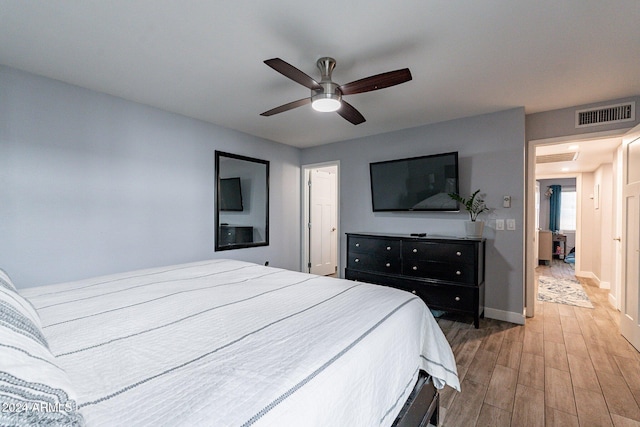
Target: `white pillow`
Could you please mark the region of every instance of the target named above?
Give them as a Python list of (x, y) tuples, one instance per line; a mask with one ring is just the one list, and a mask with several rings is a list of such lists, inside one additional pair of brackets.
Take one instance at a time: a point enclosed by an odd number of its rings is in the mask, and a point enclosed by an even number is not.
[(35, 309), (28, 300), (18, 294), (6, 273), (2, 271), (0, 277), (0, 425), (4, 426), (49, 425), (84, 426), (84, 419), (77, 409), (76, 396), (68, 376), (57, 364), (55, 358), (48, 349), (48, 345), (41, 328), (40, 319)]

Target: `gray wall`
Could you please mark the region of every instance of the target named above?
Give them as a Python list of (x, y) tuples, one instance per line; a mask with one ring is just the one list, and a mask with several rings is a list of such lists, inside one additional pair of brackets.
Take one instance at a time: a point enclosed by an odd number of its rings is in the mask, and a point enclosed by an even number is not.
[[(306, 149), (302, 153), (302, 165), (340, 160), (340, 215), (342, 232), (426, 233), (449, 235), (464, 235), (464, 220), (468, 219), (466, 212), (454, 213), (372, 213), (368, 166), (370, 162), (454, 151), (458, 151), (460, 158), (460, 192), (467, 195), (479, 187), (486, 196), (486, 202), (493, 210), (483, 218), (488, 220), (484, 235), (487, 239), (486, 304), (493, 317), (522, 316), (523, 309), (524, 207), (524, 173), (525, 117), (523, 107), (501, 112), (452, 121)], [(495, 231), (495, 218), (516, 219), (516, 231)], [(344, 275), (344, 259), (346, 239), (343, 233), (341, 241), (340, 273)], [(502, 208), (503, 195), (512, 195), (512, 208)]]
[[(299, 269), (300, 150), (160, 110), (5, 67), (0, 68), (0, 266), (10, 274), (18, 287), (34, 286), (135, 269), (219, 257), (229, 257), (293, 269)], [(270, 160), (270, 246), (214, 253), (214, 153), (215, 149)]]

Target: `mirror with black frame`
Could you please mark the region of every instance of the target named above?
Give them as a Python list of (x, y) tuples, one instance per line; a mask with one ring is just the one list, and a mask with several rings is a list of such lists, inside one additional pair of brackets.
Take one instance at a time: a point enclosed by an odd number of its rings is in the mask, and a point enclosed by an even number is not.
[(219, 251), (269, 245), (269, 161), (239, 155), (216, 151), (215, 156), (216, 178), (216, 193), (215, 250)]

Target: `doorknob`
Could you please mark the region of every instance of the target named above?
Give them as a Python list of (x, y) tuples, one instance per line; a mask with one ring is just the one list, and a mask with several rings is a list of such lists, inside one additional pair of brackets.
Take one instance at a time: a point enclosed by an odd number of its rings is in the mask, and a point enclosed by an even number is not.
[(616, 241), (621, 241), (621, 238), (619, 237), (615, 238), (612, 239)]
[(336, 228), (334, 227), (332, 227), (331, 231), (334, 232), (336, 231)]

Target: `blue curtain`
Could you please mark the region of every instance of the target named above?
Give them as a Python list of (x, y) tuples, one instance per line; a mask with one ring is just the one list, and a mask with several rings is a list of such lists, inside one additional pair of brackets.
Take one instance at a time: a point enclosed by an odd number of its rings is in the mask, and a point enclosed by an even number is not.
[(549, 229), (553, 232), (557, 232), (560, 228), (561, 202), (561, 185), (552, 185), (550, 186), (552, 193), (550, 199), (550, 208), (549, 225)]

